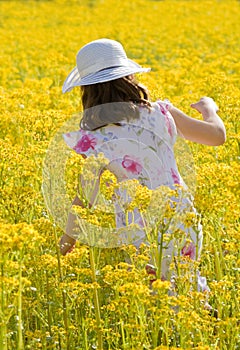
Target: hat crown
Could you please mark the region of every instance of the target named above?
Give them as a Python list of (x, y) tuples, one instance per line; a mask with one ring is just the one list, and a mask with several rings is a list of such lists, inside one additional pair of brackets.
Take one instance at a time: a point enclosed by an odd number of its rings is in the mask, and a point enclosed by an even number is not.
[(100, 39), (91, 42), (81, 48), (77, 55), (77, 66), (80, 77), (83, 78), (86, 76), (107, 68), (121, 66), (128, 66), (128, 59), (126, 54), (122, 46), (119, 42), (113, 40), (107, 39)]
[(76, 57), (77, 65), (69, 74), (65, 80), (62, 89), (63, 93), (71, 91), (75, 86), (83, 86), (101, 83), (111, 81), (137, 73), (148, 72), (151, 68), (144, 68), (127, 57), (126, 53), (122, 45), (117, 41), (109, 39), (98, 39), (87, 44), (80, 49)]

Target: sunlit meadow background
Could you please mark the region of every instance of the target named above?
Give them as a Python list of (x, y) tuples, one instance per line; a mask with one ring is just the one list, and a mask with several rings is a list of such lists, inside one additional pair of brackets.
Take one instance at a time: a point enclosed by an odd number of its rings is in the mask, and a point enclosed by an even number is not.
[[(0, 240), (1, 244), (0, 321), (0, 350), (29, 349), (105, 349), (224, 349), (229, 350), (240, 349), (239, 328), (239, 239), (239, 170), (240, 66), (240, 1), (180, 0), (151, 1), (85, 0), (13, 1), (0, 1), (0, 184)], [(78, 244), (73, 252), (64, 257), (59, 256), (57, 245), (62, 232), (53, 223), (47, 212), (41, 191), (42, 175), (42, 164), (50, 140), (63, 123), (75, 112), (81, 110), (78, 88), (70, 94), (62, 95), (61, 86), (67, 74), (75, 64), (75, 54), (81, 46), (101, 36), (118, 40), (125, 46), (128, 55), (142, 65), (152, 67), (152, 73), (138, 77), (150, 90), (152, 100), (168, 98), (177, 106), (193, 116), (198, 117), (190, 108), (190, 104), (205, 95), (213, 97), (219, 106), (219, 113), (225, 123), (227, 131), (227, 142), (220, 148), (189, 144), (194, 157), (197, 176), (196, 206), (201, 214), (204, 227), (204, 245), (200, 265), (201, 274), (206, 276), (211, 290), (209, 302), (218, 312), (218, 318), (211, 317), (200, 303), (201, 294), (184, 288), (174, 302), (179, 312), (172, 308), (173, 299), (166, 293), (168, 286), (160, 281), (154, 284), (155, 292), (151, 292), (145, 269), (146, 251), (138, 256), (132, 247), (127, 248), (131, 258), (131, 269), (123, 262), (121, 249), (113, 251), (109, 249), (95, 252), (96, 277), (90, 267), (88, 247)], [(99, 296), (101, 320), (96, 320), (96, 290)]]

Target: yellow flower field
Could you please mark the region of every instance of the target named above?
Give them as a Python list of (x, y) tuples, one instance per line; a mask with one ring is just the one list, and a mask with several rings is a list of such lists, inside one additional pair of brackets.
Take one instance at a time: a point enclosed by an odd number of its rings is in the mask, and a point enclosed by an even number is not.
[[(240, 2), (236, 0), (151, 0), (122, 1), (106, 0), (1, 0), (0, 5), (0, 126), (0, 210), (1, 275), (0, 290), (0, 350), (47, 349), (59, 350), (96, 349), (120, 350), (165, 349), (233, 350), (240, 349), (239, 323), (240, 319), (240, 294), (239, 285), (240, 259), (239, 200), (240, 148), (239, 129), (240, 107)], [(90, 248), (78, 242), (72, 253), (63, 257), (59, 255), (58, 242), (62, 232), (48, 212), (42, 194), (42, 173), (43, 163), (50, 141), (62, 125), (76, 112), (81, 111), (78, 88), (65, 95), (61, 93), (62, 82), (75, 64), (75, 57), (79, 47), (102, 36), (120, 41), (126, 49), (128, 56), (144, 66), (153, 68), (150, 73), (139, 76), (139, 80), (148, 87), (152, 100), (168, 98), (172, 103), (194, 117), (199, 117), (189, 106), (203, 96), (213, 97), (219, 107), (219, 113), (227, 128), (227, 142), (217, 148), (188, 143), (188, 147), (194, 159), (197, 181), (195, 205), (201, 214), (204, 231), (204, 244), (200, 262), (179, 264), (179, 294), (174, 296), (169, 293), (169, 282), (158, 279), (151, 286), (145, 269), (150, 247), (142, 245), (139, 253), (133, 246), (110, 249)], [(191, 287), (188, 269), (197, 269), (207, 278), (210, 289), (209, 302), (218, 313), (217, 318), (210, 315), (203, 305), (206, 296)], [(139, 193), (139, 198), (146, 201), (148, 193)], [(130, 261), (124, 261), (127, 253)]]

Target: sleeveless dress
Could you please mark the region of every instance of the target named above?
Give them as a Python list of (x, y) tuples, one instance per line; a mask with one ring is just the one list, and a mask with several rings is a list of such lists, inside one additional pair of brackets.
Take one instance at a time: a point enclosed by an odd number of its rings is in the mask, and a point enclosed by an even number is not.
[[(119, 182), (129, 179), (137, 179), (142, 185), (146, 186), (150, 189), (155, 189), (162, 185), (174, 189), (176, 184), (185, 188), (187, 187), (179, 173), (174, 154), (174, 146), (177, 136), (177, 130), (174, 120), (169, 111), (169, 103), (160, 100), (152, 104), (151, 110), (145, 107), (139, 107), (140, 117), (129, 121), (122, 121), (118, 125), (110, 124), (94, 131), (82, 130), (82, 129), (62, 135), (67, 145), (78, 153), (87, 156), (92, 154), (96, 155), (102, 152), (109, 161), (109, 168), (115, 175)], [(178, 228), (185, 232), (180, 249), (181, 255), (190, 257), (192, 260), (199, 259), (202, 246), (202, 225), (198, 222), (197, 227), (185, 227), (183, 223), (179, 222)], [(164, 249), (162, 264), (162, 278), (165, 279), (169, 271), (170, 257), (177, 254), (174, 244), (170, 242)], [(123, 228), (126, 224), (126, 218), (124, 213), (116, 206), (116, 214), (115, 219), (117, 228)], [(145, 233), (140, 230), (134, 234), (136, 238), (131, 242), (138, 248), (142, 242), (146, 242)], [(196, 209), (193, 206), (192, 201), (187, 197), (181, 204), (183, 210), (191, 211), (197, 215)], [(198, 289), (202, 291), (209, 290), (205, 278), (198, 275), (197, 280)], [(135, 223), (140, 227), (143, 225), (141, 216), (136, 208), (133, 216), (128, 221)]]

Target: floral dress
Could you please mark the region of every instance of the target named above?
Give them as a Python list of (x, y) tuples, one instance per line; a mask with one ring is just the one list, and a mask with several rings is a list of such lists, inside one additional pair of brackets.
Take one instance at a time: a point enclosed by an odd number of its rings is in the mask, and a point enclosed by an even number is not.
[[(110, 163), (109, 169), (116, 175), (119, 182), (129, 179), (137, 179), (142, 185), (146, 186), (150, 189), (155, 189), (161, 186), (166, 186), (173, 189), (175, 185), (186, 186), (178, 170), (173, 149), (177, 135), (177, 130), (174, 120), (169, 111), (169, 103), (164, 101), (153, 102), (151, 110), (145, 107), (139, 107), (140, 113), (140, 118), (129, 121), (122, 121), (119, 125), (110, 124), (95, 131), (81, 130), (67, 133), (63, 135), (64, 139), (68, 146), (80, 154), (88, 155), (103, 153)], [(186, 227), (180, 222), (178, 226), (186, 232), (186, 237), (190, 238), (190, 243), (183, 242), (181, 249), (181, 254), (192, 259), (198, 259), (202, 248), (202, 228), (199, 222), (197, 228)], [(165, 249), (162, 270), (164, 279), (170, 264), (168, 257), (175, 253), (173, 244), (169, 244)], [(116, 210), (116, 227), (123, 227), (126, 225), (124, 213), (120, 210)], [(146, 240), (144, 231), (139, 230), (135, 240), (132, 243), (137, 247)], [(206, 279), (198, 275), (198, 285), (200, 290), (207, 290)], [(133, 221), (140, 227), (143, 225), (141, 216), (136, 208)], [(192, 211), (196, 214), (196, 210), (187, 198), (185, 204), (190, 205)]]

